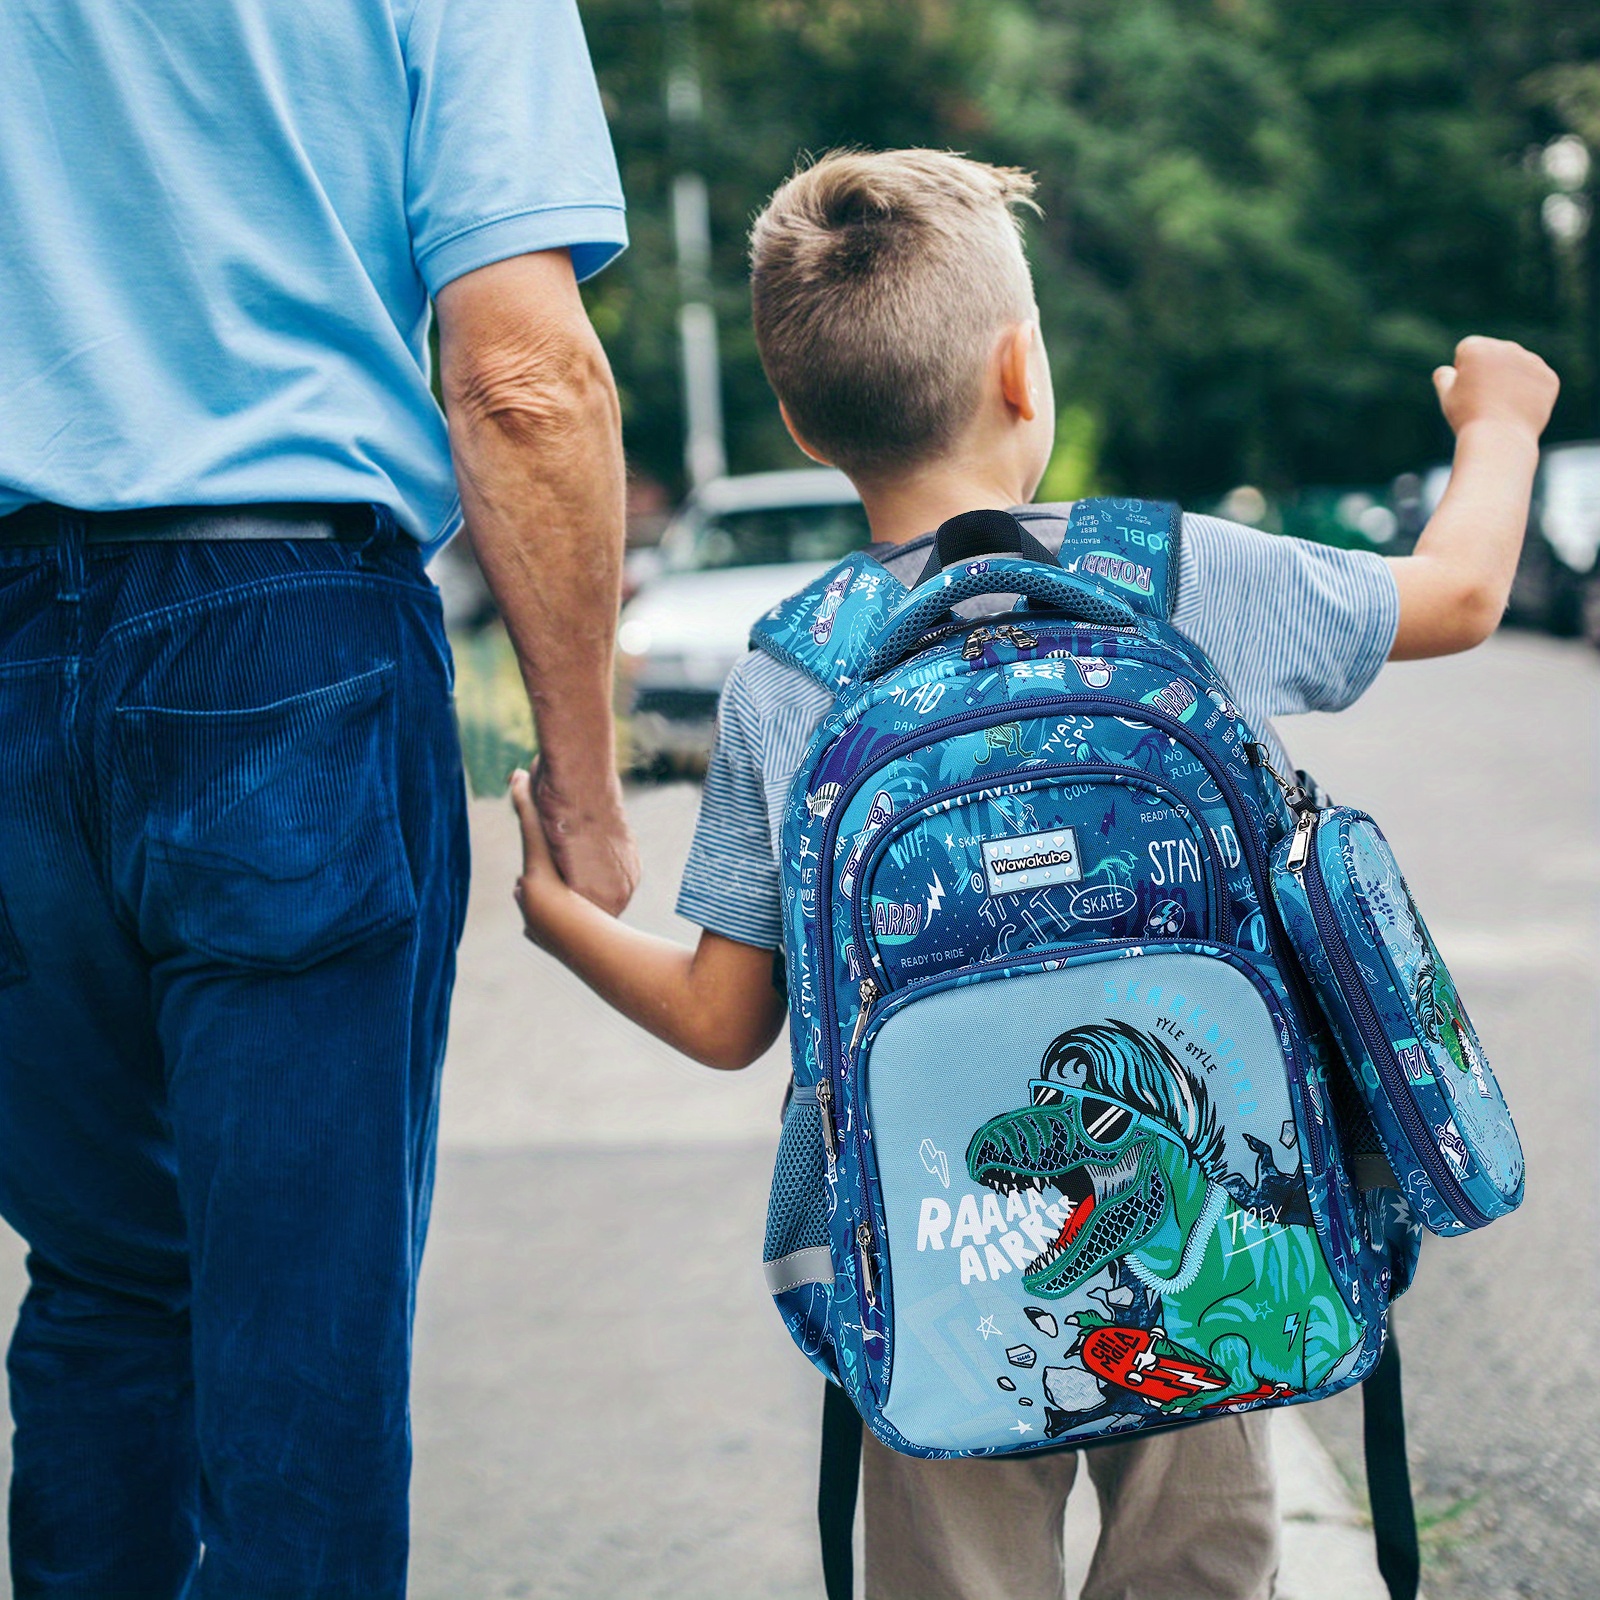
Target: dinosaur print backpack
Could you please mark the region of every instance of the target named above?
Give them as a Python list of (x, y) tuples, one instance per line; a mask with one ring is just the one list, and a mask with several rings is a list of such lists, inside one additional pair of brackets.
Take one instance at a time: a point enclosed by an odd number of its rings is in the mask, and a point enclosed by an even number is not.
[[(1383, 1158), (1359, 1089), (1303, 978), (1272, 895), (1272, 853), (1294, 839), (1298, 815), (1211, 664), (1169, 621), (1182, 516), (1165, 503), (1089, 500), (1070, 508), (1057, 558), (1030, 532), (1059, 511), (973, 512), (943, 525), (921, 580), (909, 591), (866, 552), (848, 558), (757, 624), (751, 643), (826, 685), (836, 698), (803, 759), (783, 825), (780, 853), (794, 1077), (778, 1153), (765, 1248), (766, 1281), (797, 1344), (829, 1378), (821, 1514), (829, 1595), (848, 1595), (858, 1417), (891, 1449), (928, 1458), (1001, 1456), (1081, 1445), (1334, 1394), (1372, 1375), (1384, 1351), (1387, 1306), (1411, 1281), (1421, 1233)], [(1374, 1509), (1393, 1593), (1415, 1592), (1415, 1549), (1400, 1445), (1400, 1510)]]

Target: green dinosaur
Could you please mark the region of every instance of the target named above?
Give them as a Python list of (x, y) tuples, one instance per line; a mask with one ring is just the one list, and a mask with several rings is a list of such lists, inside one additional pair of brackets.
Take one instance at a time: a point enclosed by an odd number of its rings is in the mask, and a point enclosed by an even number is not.
[[(1145, 1328), (1208, 1361), (1228, 1376), (1228, 1388), (1171, 1401), (1161, 1408), (1175, 1416), (1244, 1399), (1316, 1388), (1353, 1354), (1363, 1337), (1326, 1265), (1299, 1174), (1279, 1172), (1265, 1143), (1248, 1138), (1259, 1160), (1256, 1185), (1224, 1169), (1223, 1141), (1203, 1082), (1188, 1073), (1160, 1040), (1117, 1020), (1075, 1028), (1052, 1043), (1027, 1106), (1000, 1114), (979, 1127), (969, 1143), (966, 1166), (973, 1180), (1001, 1192), (1048, 1185), (1061, 1192), (1063, 1217), (1058, 1237), (1023, 1269), (1023, 1287), (1040, 1298), (1059, 1299), (1087, 1285), (1115, 1262), (1149, 1292)], [(1113, 1325), (1097, 1313), (1082, 1310), (1069, 1319), (1085, 1330)]]

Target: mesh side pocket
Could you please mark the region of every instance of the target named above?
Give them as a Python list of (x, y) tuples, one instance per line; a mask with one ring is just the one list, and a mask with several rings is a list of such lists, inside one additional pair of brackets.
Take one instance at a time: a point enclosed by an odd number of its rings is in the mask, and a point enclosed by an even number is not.
[(1398, 1187), (1364, 1098), (1343, 1055), (1336, 1046), (1330, 1044), (1324, 1056), (1327, 1064), (1326, 1078), (1333, 1115), (1341, 1137), (1346, 1163), (1355, 1179), (1358, 1188), (1364, 1191)]
[(821, 1110), (814, 1102), (796, 1100), (789, 1106), (779, 1142), (771, 1191), (763, 1256), (764, 1262), (776, 1261), (805, 1249), (826, 1248), (829, 1242), (826, 1213), (825, 1156), (821, 1127)]

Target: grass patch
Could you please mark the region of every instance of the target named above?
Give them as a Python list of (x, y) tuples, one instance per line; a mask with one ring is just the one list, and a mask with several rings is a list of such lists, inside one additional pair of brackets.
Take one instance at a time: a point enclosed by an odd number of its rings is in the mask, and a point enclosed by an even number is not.
[(455, 705), (459, 734), (470, 794), (478, 798), (490, 798), (505, 794), (512, 770), (529, 762), (537, 748), (531, 712), (514, 651), (503, 627), (497, 623), (451, 638), (455, 664)]
[[(469, 790), (474, 798), (498, 798), (506, 793), (512, 771), (529, 763), (538, 750), (530, 707), (514, 651), (504, 627), (497, 621), (478, 629), (453, 635), (450, 640), (455, 662), (455, 711)], [(626, 718), (618, 717), (616, 757), (620, 771), (629, 771), (632, 764), (632, 742)]]

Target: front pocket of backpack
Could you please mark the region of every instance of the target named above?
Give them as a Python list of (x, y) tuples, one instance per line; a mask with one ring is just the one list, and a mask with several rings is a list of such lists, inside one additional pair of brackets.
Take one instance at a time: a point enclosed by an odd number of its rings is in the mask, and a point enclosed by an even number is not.
[(1168, 784), (1137, 771), (1074, 763), (992, 783), (967, 783), (930, 796), (886, 827), (864, 856), (854, 914), (864, 966), (889, 991), (1004, 952), (1049, 950), (1126, 938), (1228, 938), (1228, 908), (1223, 855), (1204, 822)]
[(1312, 1214), (1279, 1018), (1247, 956), (1215, 947), (1147, 945), (1069, 957), (1038, 970), (983, 973), (905, 993), (872, 1024), (861, 1059), (864, 1170), (877, 1202), (877, 1261), (892, 1340), (878, 1394), (883, 1418), (918, 1449), (1012, 1450), (1087, 1439), (1337, 1387), (1360, 1366), (1366, 1325), (1351, 1313), (1330, 1270)]
[(144, 870), (136, 891), (141, 938), (158, 958), (188, 952), (246, 967), (295, 971), (414, 922), (418, 906), (396, 807), (393, 667), (387, 666), (256, 709), (214, 712), (152, 707), (123, 708), (118, 714), (123, 756), (143, 812)]

